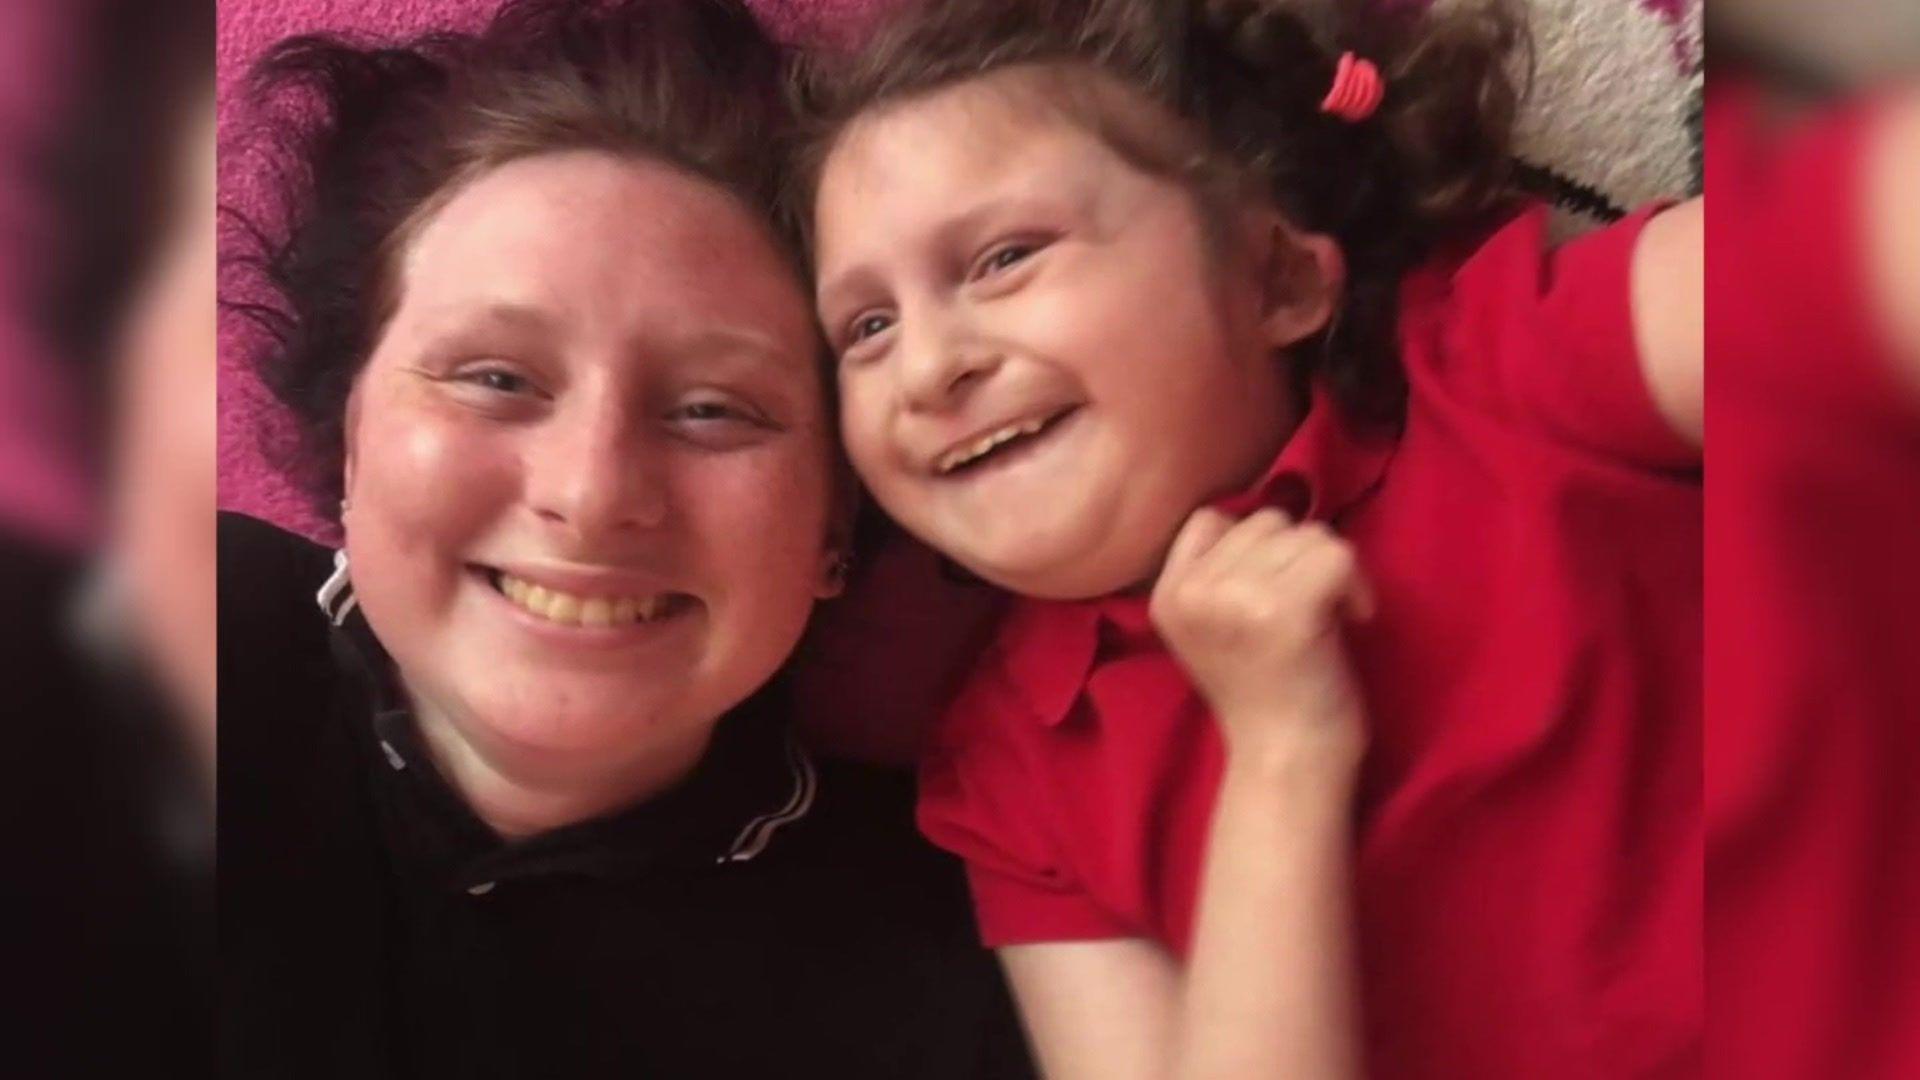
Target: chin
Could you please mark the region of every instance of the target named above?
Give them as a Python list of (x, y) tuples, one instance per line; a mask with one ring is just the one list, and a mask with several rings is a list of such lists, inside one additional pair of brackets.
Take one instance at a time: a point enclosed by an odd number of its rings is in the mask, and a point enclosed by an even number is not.
[(1123, 591), (1155, 572), (1149, 559), (1104, 549), (1096, 532), (1076, 527), (1069, 538), (1067, 529), (1056, 530), (1056, 535), (1040, 537), (1029, 534), (1017, 545), (996, 545), (1000, 550), (980, 549), (987, 556), (976, 560), (955, 558), (973, 573), (1001, 587), (1031, 598), (1050, 600), (1085, 600)]
[(1071, 561), (1040, 564), (1030, 561), (1018, 563), (972, 563), (956, 559), (973, 574), (1002, 589), (1033, 599), (1068, 601), (1091, 599), (1119, 590), (1124, 584), (1106, 588), (1101, 577), (1090, 575)]
[(621, 690), (600, 686), (571, 687), (549, 677), (530, 687), (503, 688), (486, 701), (474, 700), (470, 722), (485, 728), (471, 733), (473, 737), (498, 741), (506, 747), (523, 752), (565, 754), (604, 752), (617, 754), (636, 747), (677, 726), (672, 702), (631, 686)]

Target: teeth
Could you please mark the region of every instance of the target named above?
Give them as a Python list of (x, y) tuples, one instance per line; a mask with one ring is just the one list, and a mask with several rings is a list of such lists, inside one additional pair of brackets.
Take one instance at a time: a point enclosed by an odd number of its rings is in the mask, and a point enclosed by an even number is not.
[(654, 619), (666, 606), (665, 594), (642, 597), (579, 596), (545, 588), (503, 572), (497, 575), (497, 587), (510, 600), (527, 611), (557, 623), (590, 627), (620, 626)]
[(579, 605), (579, 620), (582, 626), (603, 627), (611, 624), (611, 604), (608, 600), (600, 598), (592, 598)]
[(973, 462), (1012, 440), (1037, 433), (1048, 424), (1049, 417), (1029, 420), (999, 428), (950, 451), (935, 462), (936, 471), (945, 474)]
[(526, 590), (521, 604), (531, 611), (544, 617), (547, 616), (552, 596), (546, 589), (538, 586), (529, 586)]

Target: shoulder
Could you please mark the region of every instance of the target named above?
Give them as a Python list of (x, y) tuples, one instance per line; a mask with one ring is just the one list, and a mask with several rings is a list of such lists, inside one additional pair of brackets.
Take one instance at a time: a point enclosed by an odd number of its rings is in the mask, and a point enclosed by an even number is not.
[(217, 535), (219, 624), (223, 664), (231, 648), (261, 660), (279, 647), (298, 643), (310, 646), (316, 641), (324, 645), (325, 625), (315, 605), (315, 594), (332, 570), (332, 553), (320, 544), (257, 519), (225, 511), (218, 515)]
[(223, 630), (227, 616), (242, 617), (290, 606), (303, 594), (309, 602), (331, 569), (332, 552), (320, 544), (256, 518), (232, 512), (221, 512), (217, 518), (218, 579)]
[(828, 758), (812, 760), (814, 792), (806, 816), (785, 831), (759, 860), (755, 873), (778, 876), (786, 904), (814, 911), (809, 921), (823, 933), (828, 926), (852, 927), (886, 925), (909, 937), (971, 944), (975, 940), (963, 868), (957, 859), (928, 842), (914, 826), (915, 780), (909, 771)]
[(1571, 237), (1554, 236), (1547, 207), (1528, 204), (1498, 225), (1439, 254), (1411, 276), (1403, 300), (1403, 319), (1413, 323), (1438, 322), (1456, 327), (1477, 322), (1476, 331), (1514, 335), (1528, 330), (1536, 337), (1555, 328), (1535, 318), (1543, 312), (1595, 321), (1611, 320), (1606, 345), (1630, 344), (1628, 302), (1633, 255), (1643, 232), (1665, 204), (1647, 206), (1610, 225)]
[(856, 873), (876, 872), (907, 882), (910, 889), (962, 897), (964, 886), (958, 862), (923, 839), (915, 826), (916, 783), (912, 771), (823, 757), (814, 762), (818, 777), (818, 793), (803, 843), (816, 859)]
[(1446, 397), (1507, 428), (1569, 448), (1656, 469), (1691, 468), (1700, 455), (1663, 412), (1646, 378), (1634, 315), (1634, 267), (1641, 240), (1663, 206), (1648, 206), (1610, 226), (1563, 241), (1551, 236), (1546, 209), (1531, 206), (1471, 244), (1452, 251), (1411, 274), (1402, 292), (1399, 333), (1414, 405), (1434, 396)]
[(981, 945), (961, 863), (919, 836), (913, 824), (914, 778), (909, 771), (828, 758), (815, 761), (819, 791), (813, 809), (784, 845), (775, 843), (744, 894), (761, 963), (807, 962), (810, 1000), (789, 1006), (799, 1015), (812, 1015), (822, 1031), (844, 1024), (851, 1013), (878, 1020), (878, 1028), (859, 1029), (860, 1053), (890, 1062), (882, 1074), (1012, 1078), (1033, 1075), (1012, 1001), (995, 956)]
[(294, 745), (304, 716), (319, 724), (331, 699), (330, 688), (335, 677), (328, 624), (316, 605), (315, 595), (332, 569), (331, 552), (321, 545), (261, 521), (238, 514), (222, 513), (218, 519), (219, 705), (223, 762), (236, 753), (274, 753), (274, 747)]

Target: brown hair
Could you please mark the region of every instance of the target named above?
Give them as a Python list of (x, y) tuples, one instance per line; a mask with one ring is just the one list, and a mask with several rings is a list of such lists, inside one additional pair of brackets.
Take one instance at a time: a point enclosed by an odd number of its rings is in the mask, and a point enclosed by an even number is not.
[(509, 0), (483, 28), (471, 34), (435, 33), (396, 45), (359, 44), (330, 35), (283, 40), (251, 74), (257, 117), (246, 135), (280, 202), (273, 231), (229, 207), (222, 207), (230, 267), (252, 273), (249, 298), (222, 304), (267, 329), (273, 343), (256, 358), (257, 372), (298, 422), (297, 440), (266, 449), (301, 480), (329, 521), (338, 513), (347, 395), (396, 305), (398, 256), (423, 222), (470, 180), (506, 162), (547, 152), (589, 149), (665, 162), (711, 181), (766, 217), (774, 206), (781, 164), (773, 148), (785, 126), (779, 50), (738, 0)]
[[(842, 131), (864, 111), (1016, 66), (1033, 67), (1080, 82), (1115, 81), (1185, 123), (1153, 136), (1137, 116), (1119, 115), (1095, 92), (1060, 104), (1138, 168), (1185, 182), (1211, 224), (1219, 227), (1249, 194), (1269, 201), (1297, 225), (1339, 239), (1350, 274), (1341, 311), (1329, 328), (1296, 349), (1301, 377), (1320, 372), (1357, 419), (1391, 421), (1401, 416), (1405, 393), (1394, 328), (1402, 275), (1450, 237), (1483, 224), (1511, 201), (1510, 137), (1520, 93), (1511, 66), (1525, 55), (1524, 24), (1505, 0), (1452, 4), (1432, 14), (1353, 3), (1328, 4), (1317, 21), (1286, 0), (909, 0), (850, 51), (817, 50), (794, 67), (790, 83), (802, 130), (787, 212), (804, 235), (820, 167)], [(1377, 62), (1388, 86), (1384, 104), (1372, 118), (1353, 124), (1320, 112), (1340, 55), (1346, 49)]]

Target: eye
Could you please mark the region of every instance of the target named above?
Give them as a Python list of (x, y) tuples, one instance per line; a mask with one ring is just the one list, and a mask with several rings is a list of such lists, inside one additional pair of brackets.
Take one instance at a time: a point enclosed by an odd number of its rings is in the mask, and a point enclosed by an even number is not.
[(700, 421), (722, 420), (736, 417), (741, 415), (723, 403), (717, 402), (695, 402), (681, 407), (677, 412), (682, 418)]
[(500, 368), (488, 367), (463, 372), (455, 376), (457, 380), (498, 393), (510, 395), (521, 395), (532, 391), (536, 388), (529, 379), (512, 371)]
[(881, 313), (864, 313), (850, 322), (847, 333), (847, 345), (853, 345), (883, 332), (893, 325), (892, 319)]
[(681, 404), (672, 411), (671, 419), (705, 425), (721, 423), (734, 423), (760, 426), (766, 423), (764, 417), (752, 409), (723, 400), (713, 399), (696, 399)]
[(714, 451), (738, 449), (762, 444), (784, 429), (779, 423), (752, 405), (736, 399), (703, 396), (689, 398), (673, 406), (665, 417), (666, 428), (676, 438), (693, 447)]
[(995, 247), (976, 263), (974, 270), (968, 277), (971, 281), (1004, 271), (1024, 261), (1038, 251), (1041, 245), (1030, 241), (1015, 241)]

